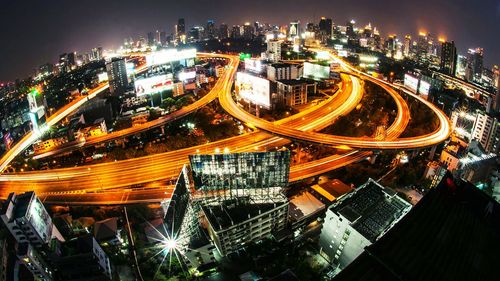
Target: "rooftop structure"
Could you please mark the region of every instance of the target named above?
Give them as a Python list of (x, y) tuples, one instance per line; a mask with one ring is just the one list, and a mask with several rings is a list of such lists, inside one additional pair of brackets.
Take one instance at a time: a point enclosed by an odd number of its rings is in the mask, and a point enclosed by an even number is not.
[(381, 237), (411, 209), (411, 204), (405, 201), (401, 198), (393, 191), (380, 185), (370, 178), (366, 183), (339, 199), (327, 212), (320, 239), (320, 243), (322, 250), (322, 254), (335, 265), (342, 268), (346, 266), (360, 254), (361, 254), (365, 246), (372, 244)]
[(373, 281), (382, 280), (410, 280), (414, 281), (425, 280), (496, 280), (500, 274), (500, 269), (496, 261), (500, 248), (499, 240), (500, 236), (500, 204), (470, 183), (455, 179), (448, 172), (435, 189), (430, 190), (410, 212), (383, 237), (372, 245), (367, 247), (363, 253), (338, 275), (334, 279), (335, 281), (350, 280), (369, 280)]

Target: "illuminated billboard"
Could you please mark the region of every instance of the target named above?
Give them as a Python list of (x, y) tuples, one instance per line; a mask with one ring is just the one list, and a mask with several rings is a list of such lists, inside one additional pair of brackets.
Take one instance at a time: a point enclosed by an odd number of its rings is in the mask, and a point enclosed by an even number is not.
[(421, 80), (420, 81), (419, 90), (419, 94), (428, 95), (431, 87), (431, 84), (425, 81)]
[(270, 108), (271, 103), (270, 86), (270, 82), (269, 80), (238, 71), (236, 79), (236, 90), (240, 97), (244, 99), (265, 107)]
[(98, 83), (101, 83), (109, 80), (107, 72), (103, 72), (98, 74), (97, 73)]
[(166, 75), (158, 75), (160, 76), (149, 77), (151, 78), (140, 79), (135, 81), (135, 91), (137, 96), (149, 95), (162, 92), (166, 90), (172, 89), (173, 85), (172, 79)]
[(305, 62), (304, 65), (303, 72), (303, 76), (307, 78), (311, 78), (317, 80), (325, 79), (329, 79), (330, 75), (330, 66), (324, 66), (322, 65)]
[(275, 152), (259, 152), (247, 153), (225, 154), (201, 155), (190, 155), (190, 162), (195, 189), (212, 190), (247, 189), (269, 188), (276, 187), (285, 187), (288, 185), (290, 164), (290, 151), (277, 151)]
[(407, 74), (405, 74), (404, 81), (404, 85), (414, 91), (417, 91), (418, 85), (419, 80), (415, 77), (411, 75)]
[(27, 216), (29, 221), (39, 236), (43, 241), (47, 242), (51, 239), (52, 227), (52, 221), (50, 216), (41, 202), (37, 196), (33, 195), (32, 200), (30, 204), (29, 209)]
[(169, 50), (164, 50), (152, 53), (146, 56), (147, 66), (151, 66), (164, 64), (176, 61), (195, 58), (197, 53), (196, 49), (187, 49), (183, 50), (171, 49), (167, 49)]
[(130, 77), (134, 75), (135, 73), (135, 64), (131, 62), (127, 62), (126, 65), (126, 72), (128, 77)]
[(263, 72), (263, 65), (260, 59), (246, 59), (244, 60), (245, 66), (245, 70), (257, 73), (259, 73)]
[(196, 71), (191, 71), (187, 72), (179, 72), (178, 76), (179, 78), (179, 80), (184, 81), (192, 79), (195, 79), (196, 75)]

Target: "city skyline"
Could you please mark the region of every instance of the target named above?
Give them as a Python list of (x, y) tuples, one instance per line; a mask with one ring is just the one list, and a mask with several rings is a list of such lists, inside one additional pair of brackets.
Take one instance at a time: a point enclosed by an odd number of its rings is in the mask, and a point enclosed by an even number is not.
[[(480, 4), (464, 1), (442, 1), (438, 3), (430, 1), (421, 1), (417, 4), (386, 0), (383, 11), (379, 10), (380, 4), (362, 0), (356, 6), (340, 0), (335, 3), (307, 2), (298, 0), (289, 2), (283, 7), (280, 2), (256, 1), (254, 5), (238, 9), (234, 13), (228, 1), (220, 1), (206, 5), (202, 2), (164, 3), (158, 2), (148, 5), (140, 5), (122, 1), (119, 5), (114, 3), (91, 1), (84, 4), (73, 3), (69, 4), (59, 1), (52, 3), (39, 3), (35, 1), (26, 1), (22, 3), (5, 3), (0, 18), (2, 25), (10, 27), (0, 31), (1, 38), (10, 38), (0, 48), (0, 61), (12, 67), (0, 69), (0, 81), (11, 81), (17, 78), (24, 78), (32, 74), (33, 69), (44, 63), (56, 61), (59, 54), (71, 51), (85, 51), (97, 46), (108, 48), (117, 48), (126, 37), (146, 36), (148, 31), (165, 30), (170, 35), (178, 18), (185, 17), (187, 27), (198, 24), (205, 25), (207, 20), (214, 19), (217, 25), (223, 22), (230, 24), (241, 24), (246, 21), (259, 21), (272, 24), (286, 24), (297, 18), (304, 22), (318, 22), (321, 16), (331, 17), (336, 24), (343, 24), (350, 19), (355, 19), (361, 26), (370, 23), (378, 28), (384, 36), (395, 33), (402, 37), (406, 34), (417, 34), (419, 30), (424, 30), (436, 36), (443, 36), (456, 42), (460, 54), (464, 54), (468, 48), (481, 47), (485, 49), (485, 64), (491, 66), (500, 62), (500, 53), (495, 51), (500, 39), (492, 35), (500, 22), (500, 4), (495, 1), (486, 1)], [(88, 11), (96, 16), (85, 16), (89, 7), (98, 7), (97, 11)], [(38, 30), (32, 28), (35, 24), (46, 29)], [(22, 19), (18, 14), (24, 14), (29, 20)], [(280, 17), (276, 19), (276, 11), (279, 11)], [(19, 36), (23, 31), (26, 36)]]

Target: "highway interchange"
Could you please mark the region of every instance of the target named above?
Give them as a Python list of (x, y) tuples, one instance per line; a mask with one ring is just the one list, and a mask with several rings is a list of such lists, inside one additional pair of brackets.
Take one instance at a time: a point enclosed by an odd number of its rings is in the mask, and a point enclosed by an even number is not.
[[(241, 152), (258, 151), (281, 147), (290, 143), (290, 139), (331, 146), (345, 149), (345, 153), (331, 156), (291, 167), (290, 182), (296, 181), (311, 177), (367, 158), (372, 154), (371, 150), (386, 149), (408, 149), (432, 146), (443, 141), (449, 137), (451, 130), (448, 118), (439, 109), (420, 97), (408, 92), (412, 96), (428, 106), (437, 116), (440, 122), (439, 129), (430, 134), (412, 138), (397, 139), (406, 128), (410, 119), (409, 110), (405, 100), (385, 81), (370, 76), (339, 60), (347, 74), (342, 75), (342, 87), (333, 95), (324, 101), (299, 113), (276, 122), (269, 122), (254, 116), (241, 109), (232, 98), (232, 87), (239, 63), (238, 56), (218, 54), (198, 54), (205, 58), (221, 58), (227, 60), (227, 69), (208, 94), (196, 102), (160, 119), (149, 122), (140, 127), (117, 133), (116, 138), (150, 129), (182, 117), (209, 103), (218, 98), (224, 109), (234, 117), (258, 129), (239, 136), (202, 145), (144, 157), (108, 163), (69, 168), (0, 175), (0, 197), (4, 198), (11, 192), (18, 193), (33, 190), (47, 203), (70, 204), (125, 204), (145, 202), (158, 202), (168, 197), (173, 188), (165, 181), (173, 181), (177, 176), (182, 166), (188, 162), (188, 155), (198, 153), (213, 153), (219, 151)], [(398, 110), (394, 123), (389, 126), (385, 139), (352, 138), (322, 134), (317, 132), (331, 125), (339, 116), (348, 114), (360, 103), (363, 93), (360, 78), (371, 81), (384, 88), (396, 103)], [(106, 83), (90, 91), (88, 95), (72, 102), (57, 112), (48, 119), (48, 125), (52, 126), (73, 112), (84, 103), (107, 89)], [(0, 159), (0, 167), (2, 171), (18, 155), (38, 139), (39, 135), (29, 133)], [(332, 55), (332, 59), (339, 59)]]

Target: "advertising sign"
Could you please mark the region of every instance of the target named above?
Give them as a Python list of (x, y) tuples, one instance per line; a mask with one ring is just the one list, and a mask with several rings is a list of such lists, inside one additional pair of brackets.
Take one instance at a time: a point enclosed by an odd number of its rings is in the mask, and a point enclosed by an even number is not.
[(196, 77), (196, 71), (191, 71), (187, 72), (179, 72), (179, 80), (184, 81), (197, 78)]
[(261, 73), (263, 70), (263, 66), (261, 60), (255, 59), (246, 59), (244, 60), (245, 64), (245, 68), (248, 72), (249, 71), (257, 73)]
[(306, 62), (304, 65), (303, 73), (304, 77), (311, 78), (317, 80), (325, 79), (329, 79), (330, 75), (330, 66), (325, 66), (317, 64)]
[(148, 78), (137, 80), (135, 82), (135, 90), (137, 96), (148, 95), (165, 91), (171, 89), (173, 85), (172, 79), (165, 75), (161, 75)]
[(195, 58), (197, 53), (196, 49), (187, 49), (183, 50), (171, 49), (167, 49), (169, 50), (164, 50), (156, 52), (146, 56), (146, 60), (147, 66), (151, 66), (164, 64), (175, 61), (179, 61), (184, 59), (188, 59)]
[(407, 74), (405, 74), (404, 81), (404, 85), (409, 88), (413, 90), (413, 91), (417, 91), (418, 85), (418, 79), (415, 77), (411, 75)]
[(269, 108), (271, 104), (270, 99), (270, 84), (269, 80), (265, 79), (242, 72), (238, 72), (236, 79), (236, 86), (237, 92), (241, 98), (248, 100), (256, 104)]

